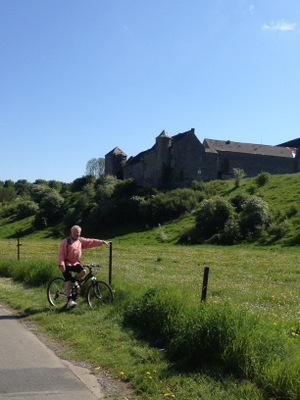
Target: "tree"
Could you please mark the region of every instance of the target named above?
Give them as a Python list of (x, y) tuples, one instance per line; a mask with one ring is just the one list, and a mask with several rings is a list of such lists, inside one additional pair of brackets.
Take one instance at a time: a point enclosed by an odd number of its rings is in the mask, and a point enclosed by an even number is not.
[(84, 176), (76, 179), (72, 182), (71, 187), (71, 191), (74, 192), (78, 192), (82, 190), (85, 185), (96, 182), (95, 181), (95, 179), (93, 175), (86, 175)]
[(4, 183), (3, 187), (5, 188), (9, 188), (10, 187), (14, 188), (14, 182), (11, 180), (6, 180)]
[(27, 179), (19, 179), (14, 185), (14, 187), (16, 191), (17, 195), (23, 196), (25, 195), (29, 195), (32, 186), (33, 185), (26, 180)]
[(243, 169), (237, 168), (233, 168), (234, 178), (235, 186), (236, 188), (240, 186), (240, 181), (247, 176)]
[(105, 159), (103, 158), (93, 158), (89, 160), (86, 165), (86, 175), (93, 175), (96, 179), (103, 175), (105, 171)]
[(14, 188), (10, 186), (11, 187), (6, 187), (0, 188), (0, 202), (10, 202), (16, 199), (16, 193)]
[(34, 223), (36, 227), (48, 226), (47, 225), (57, 221), (63, 216), (63, 207), (64, 199), (59, 193), (52, 189), (53, 190), (41, 199), (39, 210), (36, 216)]

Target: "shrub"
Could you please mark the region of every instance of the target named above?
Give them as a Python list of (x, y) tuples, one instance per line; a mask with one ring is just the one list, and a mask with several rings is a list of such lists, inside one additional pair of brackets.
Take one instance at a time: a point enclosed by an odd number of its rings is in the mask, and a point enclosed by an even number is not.
[(243, 169), (237, 168), (233, 168), (234, 179), (235, 185), (236, 188), (240, 186), (240, 182), (246, 175), (246, 174)]
[(261, 198), (257, 196), (253, 196), (246, 201), (242, 208), (240, 216), (240, 220), (241, 228), (247, 233), (254, 233), (260, 227), (267, 223), (269, 219), (268, 212), (268, 204)]
[(161, 192), (156, 195), (149, 198), (142, 204), (141, 211), (145, 224), (146, 223), (153, 226), (153, 225), (177, 218), (184, 213), (188, 211), (192, 211), (199, 203), (203, 199), (203, 195), (199, 192), (195, 191), (191, 189), (177, 189), (164, 193)]
[(29, 202), (25, 202), (18, 204), (17, 210), (18, 218), (22, 219), (36, 214), (37, 213), (39, 208), (37, 204), (36, 203), (32, 201), (27, 201)]
[(86, 175), (84, 176), (76, 179), (72, 182), (71, 187), (71, 191), (74, 192), (78, 192), (82, 190), (85, 185), (92, 183), (94, 184), (96, 180), (94, 176), (92, 175)]
[(161, 242), (166, 242), (168, 238), (164, 230), (160, 224), (159, 225), (157, 230), (156, 239)]
[(204, 191), (205, 185), (203, 181), (198, 181), (194, 180), (194, 182), (193, 180), (190, 186), (191, 189), (196, 191), (196, 190), (200, 191)]
[(269, 182), (271, 175), (267, 172), (260, 172), (255, 179), (256, 184), (260, 187), (264, 186), (267, 182)]
[(225, 223), (223, 231), (221, 235), (221, 237), (220, 244), (231, 245), (237, 244), (241, 242), (242, 240), (242, 235), (238, 218), (237, 214), (232, 214)]
[(290, 229), (290, 222), (286, 219), (280, 222), (275, 222), (271, 224), (268, 230), (269, 234), (275, 237), (275, 239), (279, 239), (284, 237)]
[(231, 205), (232, 204), (235, 208), (238, 213), (242, 210), (242, 208), (243, 204), (248, 200), (249, 196), (249, 194), (243, 191), (236, 194), (236, 195), (230, 198)]
[(48, 186), (45, 184), (33, 184), (31, 188), (30, 195), (31, 198), (34, 202), (39, 203), (40, 203), (43, 198), (50, 193), (54, 189), (52, 189)]
[(34, 222), (36, 227), (40, 227), (44, 225), (50, 224), (54, 222), (63, 215), (63, 208), (64, 198), (60, 194), (53, 190), (41, 200), (39, 212), (37, 214)]
[(287, 217), (290, 218), (294, 216), (298, 213), (299, 208), (298, 204), (291, 204), (287, 212), (286, 213)]
[(225, 224), (233, 212), (231, 204), (226, 200), (220, 197), (214, 199), (206, 199), (202, 201), (200, 205), (200, 209), (195, 212), (196, 223), (196, 227), (199, 231), (200, 239), (207, 239), (221, 230), (224, 229)]
[(3, 187), (5, 188), (0, 188), (0, 202), (4, 203), (5, 202), (11, 202), (15, 200), (17, 195), (15, 189), (12, 187)]

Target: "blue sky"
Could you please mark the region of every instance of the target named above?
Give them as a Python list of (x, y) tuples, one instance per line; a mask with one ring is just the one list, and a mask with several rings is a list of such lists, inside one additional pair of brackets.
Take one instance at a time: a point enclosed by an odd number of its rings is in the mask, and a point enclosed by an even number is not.
[(206, 138), (274, 145), (299, 137), (300, 115), (300, 1), (295, 0), (0, 0), (0, 180), (26, 179), (30, 182), (41, 179), (71, 182), (84, 174), (87, 161), (95, 157), (103, 157), (117, 145), (130, 157), (153, 146), (156, 137), (165, 129), (171, 137), (194, 127), (196, 135), (201, 142)]

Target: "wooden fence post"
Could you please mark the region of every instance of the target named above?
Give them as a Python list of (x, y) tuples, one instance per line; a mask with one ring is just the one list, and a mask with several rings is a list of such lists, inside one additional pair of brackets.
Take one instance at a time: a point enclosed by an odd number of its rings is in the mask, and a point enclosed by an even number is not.
[(112, 279), (112, 242), (110, 242), (110, 247), (109, 251), (110, 249), (109, 260), (109, 285), (111, 285)]
[(20, 240), (21, 239), (17, 238), (17, 249), (18, 247), (17, 254), (18, 260), (20, 260), (20, 246), (23, 244), (20, 244)]
[(204, 272), (203, 278), (202, 293), (201, 302), (206, 300), (207, 290), (208, 283), (209, 267), (205, 267)]

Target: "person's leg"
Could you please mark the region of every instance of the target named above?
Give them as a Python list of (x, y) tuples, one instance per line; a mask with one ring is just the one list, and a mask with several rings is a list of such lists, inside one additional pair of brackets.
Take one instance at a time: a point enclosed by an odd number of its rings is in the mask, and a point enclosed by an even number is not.
[(78, 273), (76, 274), (74, 278), (77, 280), (80, 280), (86, 273), (86, 271), (83, 267), (82, 270)]
[(71, 280), (67, 281), (65, 283), (65, 292), (68, 298), (70, 298), (72, 296), (71, 289)]
[(67, 307), (72, 307), (76, 306), (76, 302), (73, 300), (72, 296), (71, 283), (72, 279), (71, 270), (72, 272), (74, 267), (70, 266), (66, 266), (64, 274), (63, 273), (65, 280), (65, 293), (68, 299)]

